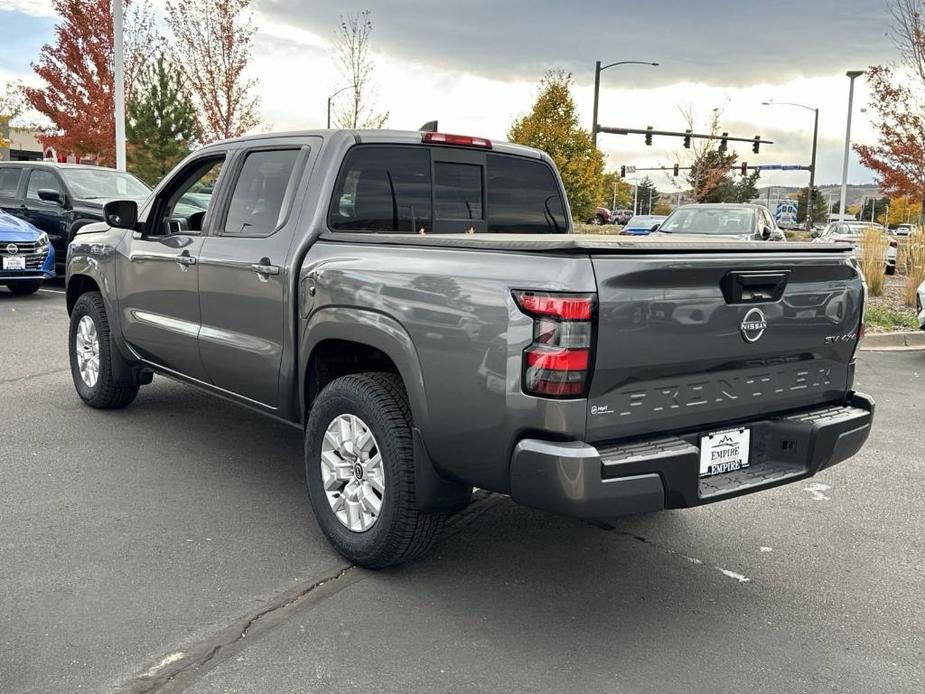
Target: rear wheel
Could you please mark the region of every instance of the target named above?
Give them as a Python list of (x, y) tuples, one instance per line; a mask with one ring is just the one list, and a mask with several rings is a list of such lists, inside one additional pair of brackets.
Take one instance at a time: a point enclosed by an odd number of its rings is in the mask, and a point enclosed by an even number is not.
[(8, 284), (7, 286), (13, 294), (20, 295), (28, 295), (37, 292), (41, 285), (41, 281), (32, 281), (28, 282), (21, 282)]
[(381, 568), (403, 562), (421, 555), (429, 549), (443, 523), (444, 515), (420, 513), (415, 504), (414, 469), (410, 410), (400, 378), (390, 373), (365, 373), (342, 377), (329, 383), (313, 402), (306, 429), (305, 446), (306, 481), (312, 506), (320, 527), (334, 547), (350, 561), (368, 568)]
[(118, 409), (130, 404), (136, 397), (139, 389), (137, 385), (116, 385), (113, 373), (113, 359), (121, 358), (111, 352), (110, 331), (104, 303), (99, 292), (87, 292), (78, 298), (71, 315), (69, 337), (69, 353), (72, 376), (77, 393), (86, 404), (98, 409)]

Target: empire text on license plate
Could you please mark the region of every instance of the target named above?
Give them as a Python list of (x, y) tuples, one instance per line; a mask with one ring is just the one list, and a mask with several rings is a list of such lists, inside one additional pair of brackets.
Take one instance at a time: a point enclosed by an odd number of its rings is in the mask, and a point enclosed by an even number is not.
[(10, 256), (12, 257), (3, 257), (2, 269), (7, 270), (25, 270), (25, 257)]
[(703, 477), (735, 471), (749, 466), (750, 429), (742, 428), (714, 432), (701, 437), (700, 446), (700, 466), (699, 475)]

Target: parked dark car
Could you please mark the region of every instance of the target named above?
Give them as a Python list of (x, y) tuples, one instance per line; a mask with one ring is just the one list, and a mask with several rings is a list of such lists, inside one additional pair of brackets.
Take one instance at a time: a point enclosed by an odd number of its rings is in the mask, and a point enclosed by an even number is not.
[(151, 190), (134, 175), (102, 167), (48, 162), (0, 162), (0, 210), (29, 222), (41, 231), (45, 232), (55, 250), (56, 268), (62, 272), (66, 261), (67, 246), (77, 230), (89, 223), (103, 220), (103, 204), (114, 199), (131, 199), (141, 203)]
[(602, 225), (611, 224), (611, 211), (607, 208), (599, 205), (595, 210), (594, 216), (593, 216), (587, 220), (588, 224)]
[[(387, 566), (419, 555), (431, 544), (447, 514), (467, 506), (473, 486), (509, 495), (522, 504), (592, 520), (705, 504), (802, 480), (857, 453), (869, 434), (874, 402), (854, 390), (854, 356), (862, 328), (863, 282), (847, 244), (765, 243), (716, 236), (679, 243), (673, 235), (573, 234), (566, 194), (551, 158), (538, 150), (479, 138), (434, 132), (324, 131), (255, 136), (212, 144), (184, 160), (140, 207), (128, 200), (106, 205), (107, 222), (83, 227), (70, 244), (66, 286), (71, 372), (78, 397), (95, 409), (126, 407), (154, 374), (179, 380), (294, 425), (305, 434), (305, 480), (318, 523), (333, 545), (352, 562), (368, 567)], [(181, 207), (184, 196), (215, 182), (204, 212)], [(178, 425), (164, 436), (194, 442), (197, 434)]]

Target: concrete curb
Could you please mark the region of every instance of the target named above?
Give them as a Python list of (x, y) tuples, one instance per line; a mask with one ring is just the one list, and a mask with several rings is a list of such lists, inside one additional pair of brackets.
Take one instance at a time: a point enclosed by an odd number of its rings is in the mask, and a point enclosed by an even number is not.
[(913, 332), (868, 333), (863, 339), (860, 348), (863, 351), (925, 351), (925, 331)]

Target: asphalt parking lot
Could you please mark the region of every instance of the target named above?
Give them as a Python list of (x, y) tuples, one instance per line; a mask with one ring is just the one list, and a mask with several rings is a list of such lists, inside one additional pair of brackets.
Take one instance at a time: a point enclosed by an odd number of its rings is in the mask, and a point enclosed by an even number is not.
[(376, 573), (351, 567), (328, 547), (314, 523), (303, 487), (300, 432), (159, 377), (125, 411), (99, 412), (83, 406), (73, 392), (67, 364), (67, 318), (60, 284), (31, 297), (0, 292), (0, 693), (96, 692), (535, 692), (921, 692), (925, 673), (925, 352), (861, 354), (856, 386), (878, 399), (876, 430), (860, 455), (812, 480), (700, 509), (628, 518), (607, 529), (516, 506), (503, 496), (485, 495), (452, 523), (435, 552), (415, 564)]

